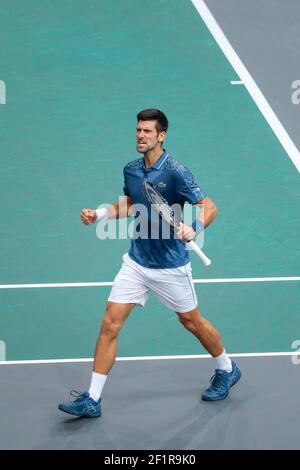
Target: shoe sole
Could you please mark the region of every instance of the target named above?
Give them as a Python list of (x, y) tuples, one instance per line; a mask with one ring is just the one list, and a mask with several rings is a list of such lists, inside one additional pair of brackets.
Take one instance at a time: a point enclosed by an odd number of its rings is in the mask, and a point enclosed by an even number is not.
[(228, 397), (229, 393), (225, 394), (227, 395), (221, 397), (215, 398), (201, 397), (203, 401), (220, 401), (226, 399)]
[(58, 407), (59, 410), (66, 413), (77, 417), (89, 418), (93, 418), (100, 417), (101, 415), (101, 411), (100, 414), (91, 415), (85, 414), (77, 414), (66, 410), (61, 407)]

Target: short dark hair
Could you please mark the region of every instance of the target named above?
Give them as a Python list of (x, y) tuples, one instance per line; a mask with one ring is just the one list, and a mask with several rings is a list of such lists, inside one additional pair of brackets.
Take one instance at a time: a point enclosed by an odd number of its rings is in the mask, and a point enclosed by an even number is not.
[(164, 113), (158, 109), (154, 109), (150, 108), (152, 109), (148, 109), (140, 111), (137, 115), (137, 120), (140, 121), (156, 121), (156, 128), (158, 133), (163, 132), (167, 132), (168, 126), (168, 120)]

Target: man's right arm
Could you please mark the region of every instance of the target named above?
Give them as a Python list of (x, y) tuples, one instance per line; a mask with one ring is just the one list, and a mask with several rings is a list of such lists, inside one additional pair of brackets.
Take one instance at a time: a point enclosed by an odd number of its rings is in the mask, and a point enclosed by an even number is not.
[(106, 207), (97, 210), (89, 209), (82, 209), (80, 214), (81, 220), (84, 225), (90, 225), (94, 223), (99, 219), (100, 220), (104, 218), (112, 219), (116, 219), (128, 217), (130, 214), (130, 208), (133, 203), (129, 196), (125, 196), (117, 202)]

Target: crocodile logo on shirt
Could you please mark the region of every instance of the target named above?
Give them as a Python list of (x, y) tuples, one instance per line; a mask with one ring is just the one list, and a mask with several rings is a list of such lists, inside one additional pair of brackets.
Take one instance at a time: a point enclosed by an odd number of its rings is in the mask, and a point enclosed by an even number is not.
[(166, 186), (166, 183), (165, 183), (161, 181), (158, 183), (158, 187), (163, 188), (167, 187)]

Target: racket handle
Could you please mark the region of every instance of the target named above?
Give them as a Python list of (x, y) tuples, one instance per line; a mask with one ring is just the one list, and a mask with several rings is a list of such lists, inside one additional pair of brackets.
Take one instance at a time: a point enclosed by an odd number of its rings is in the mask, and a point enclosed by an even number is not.
[(198, 256), (206, 267), (211, 265), (211, 261), (203, 252), (199, 247), (194, 241), (187, 242), (191, 248)]

